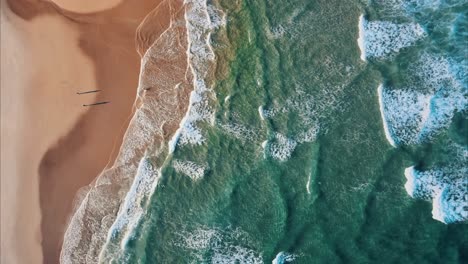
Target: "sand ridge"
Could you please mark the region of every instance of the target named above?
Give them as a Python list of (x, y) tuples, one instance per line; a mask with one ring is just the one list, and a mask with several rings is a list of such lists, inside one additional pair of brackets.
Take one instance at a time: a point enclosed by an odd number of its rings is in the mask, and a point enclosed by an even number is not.
[[(108, 257), (114, 258), (120, 252), (114, 252), (114, 241), (106, 241), (107, 235), (113, 224), (121, 203), (124, 198), (135, 176), (139, 161), (148, 153), (158, 156), (167, 154), (167, 143), (175, 132), (183, 116), (187, 110), (189, 100), (189, 94), (192, 89), (190, 74), (187, 74), (187, 39), (184, 16), (185, 10), (182, 1), (166, 1), (170, 4), (162, 3), (147, 16), (138, 29), (136, 41), (141, 54), (143, 54), (136, 104), (136, 110), (127, 130), (117, 158), (113, 166), (105, 170), (89, 188), (85, 189), (77, 202), (72, 219), (65, 235), (65, 240), (61, 254), (61, 263), (79, 263), (85, 261), (98, 262), (98, 260), (106, 262)], [(153, 23), (158, 13), (169, 13), (163, 23)], [(150, 46), (148, 40), (153, 41)]]

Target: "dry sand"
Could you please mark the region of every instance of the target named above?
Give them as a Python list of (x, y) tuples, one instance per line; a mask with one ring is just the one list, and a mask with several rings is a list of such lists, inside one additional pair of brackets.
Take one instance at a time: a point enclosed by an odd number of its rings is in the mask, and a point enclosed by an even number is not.
[[(136, 29), (145, 15), (156, 7), (160, 1), (134, 0), (121, 1), (110, 0), (108, 5), (90, 5), (92, 9), (77, 9), (71, 5), (65, 7), (70, 11), (63, 10), (51, 3), (23, 0), (11, 0), (9, 6), (2, 0), (1, 78), (1, 263), (47, 263), (57, 263), (64, 231), (76, 191), (92, 182), (99, 173), (114, 159), (132, 111), (140, 67), (140, 60), (134, 42)], [(81, 107), (83, 103), (89, 103), (104, 100), (111, 104), (88, 108)], [(102, 93), (77, 96), (76, 91), (102, 89)], [(88, 14), (79, 14), (68, 11), (85, 13), (102, 9), (110, 6), (115, 6), (109, 10)], [(56, 2), (62, 4), (71, 0)]]

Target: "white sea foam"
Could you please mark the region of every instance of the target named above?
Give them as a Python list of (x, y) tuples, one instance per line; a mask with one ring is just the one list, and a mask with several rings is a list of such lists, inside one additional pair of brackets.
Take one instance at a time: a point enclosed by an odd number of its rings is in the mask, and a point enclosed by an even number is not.
[(221, 250), (216, 250), (212, 258), (211, 263), (216, 264), (228, 264), (235, 263), (256, 264), (264, 264), (262, 257), (257, 255), (254, 251), (245, 247), (239, 246), (231, 245), (226, 247)]
[(274, 138), (268, 145), (268, 154), (275, 159), (279, 160), (280, 161), (285, 161), (289, 159), (297, 145), (297, 143), (295, 140), (288, 138), (280, 133), (276, 133)]
[(403, 90), (387, 90), (379, 85), (379, 100), (385, 134), (390, 144), (395, 147), (398, 145), (419, 144), (430, 140), (444, 129), (448, 128), (455, 113), (460, 112), (466, 109), (468, 104), (466, 94), (460, 90), (441, 90), (434, 94), (424, 94), (409, 89)]
[[(138, 225), (146, 211), (151, 197), (154, 192), (160, 178), (160, 171), (154, 168), (149, 159), (145, 157), (140, 161), (137, 173), (113, 224), (108, 231), (107, 240), (100, 255), (100, 260), (117, 260), (125, 258), (121, 253), (121, 250), (125, 249), (127, 243), (132, 236), (135, 229)], [(120, 246), (115, 244), (118, 241), (120, 241)]]
[[(409, 70), (413, 74), (420, 79), (415, 80), (416, 84), (420, 84), (421, 86), (425, 86), (427, 91), (434, 92), (438, 90), (442, 87), (456, 87), (461, 86), (461, 82), (457, 78), (456, 67), (455, 66), (457, 63), (453, 60), (437, 55), (424, 52), (415, 63), (413, 63)], [(453, 68), (455, 68), (455, 73), (453, 69)]]
[(296, 255), (284, 252), (279, 252), (276, 256), (274, 260), (273, 259), (272, 264), (283, 264), (294, 261), (295, 260), (297, 256)]
[(410, 90), (411, 89), (401, 90), (391, 90), (386, 88), (382, 85), (379, 85), (378, 90), (378, 97), (385, 135), (389, 143), (394, 147), (401, 144), (414, 144), (419, 143), (419, 137), (427, 121), (430, 111), (430, 102), (431, 96)]
[(405, 176), (407, 180), (405, 187), (408, 194), (413, 197), (432, 201), (433, 207), (433, 218), (444, 223), (450, 223), (468, 221), (468, 209), (466, 205), (468, 202), (468, 196), (466, 192), (468, 185), (468, 169), (465, 167), (461, 168), (445, 167), (433, 169), (425, 171), (417, 171), (414, 167), (410, 167), (405, 170)]
[(358, 41), (361, 51), (361, 59), (365, 60), (365, 58), (385, 58), (393, 55), (399, 52), (403, 48), (411, 46), (418, 40), (426, 36), (424, 29), (418, 23), (407, 23), (397, 24), (387, 21), (368, 21), (361, 15), (359, 22), (360, 31)]
[[(174, 243), (181, 248), (190, 250), (191, 255), (195, 258), (198, 263), (215, 263), (219, 264), (242, 263), (247, 263), (252, 264), (263, 263), (263, 257), (252, 249), (252, 243), (247, 233), (244, 232), (239, 229), (233, 229), (229, 228), (225, 229), (201, 227), (191, 232), (182, 231), (178, 234), (181, 238), (181, 240)], [(241, 240), (243, 244), (238, 244)], [(212, 254), (207, 254), (209, 252)]]
[(365, 21), (364, 16), (362, 13), (359, 18), (358, 26), (359, 30), (359, 36), (357, 40), (359, 48), (361, 53), (360, 57), (362, 61), (366, 61), (366, 57), (365, 40), (365, 29), (364, 25)]
[(261, 120), (265, 120), (264, 111), (263, 110), (263, 106), (259, 106), (258, 109), (259, 115), (261, 119)]
[(468, 202), (467, 194), (466, 190), (468, 189), (468, 179), (465, 178), (458, 183), (461, 186), (457, 188), (445, 188), (434, 197), (433, 202), (433, 207), (432, 214), (434, 219), (445, 223), (464, 222), (468, 221), (468, 209), (465, 207)]
[(416, 144), (426, 142), (432, 139), (449, 126), (455, 113), (465, 111), (468, 107), (468, 90), (465, 83), (458, 78), (464, 78), (460, 72), (459, 68), (464, 68), (453, 61), (442, 57), (426, 53), (423, 53), (418, 61), (410, 67), (410, 71), (413, 75), (415, 79), (406, 89), (394, 89), (380, 85), (378, 89), (379, 101), (382, 118), (384, 122), (384, 131), (389, 142), (394, 146), (401, 144)]
[(407, 168), (406, 168), (404, 172), (405, 177), (407, 180), (407, 181), (404, 186), (407, 193), (412, 197), (414, 197), (415, 183), (415, 179), (414, 170), (415, 172), (414, 166), (412, 166)]
[(180, 173), (182, 173), (189, 177), (193, 180), (195, 181), (201, 179), (204, 175), (207, 169), (207, 166), (203, 166), (190, 161), (179, 160), (175, 159), (177, 160), (174, 160), (172, 165), (175, 170)]
[(378, 87), (377, 92), (378, 90), (379, 107), (381, 115), (381, 119), (382, 119), (385, 136), (387, 140), (391, 146), (396, 147), (396, 144), (391, 135), (390, 131), (388, 127), (388, 122), (385, 115), (383, 96), (383, 86), (381, 83)]
[(422, 142), (426, 141), (432, 138), (436, 135), (442, 130), (449, 127), (450, 124), (455, 113), (463, 111), (468, 106), (466, 94), (459, 91), (442, 91), (437, 92), (431, 99), (430, 106), (430, 113), (428, 118), (422, 131), (421, 132), (419, 140)]
[(316, 141), (320, 131), (320, 126), (317, 124), (312, 124), (311, 127), (310, 127), (305, 131), (300, 132), (296, 137), (297, 144), (298, 143), (307, 143)]
[(430, 113), (428, 120), (420, 136), (420, 141), (426, 141), (431, 139), (441, 131), (449, 126), (455, 113), (465, 111), (468, 107), (468, 92), (466, 78), (465, 67), (464, 63), (458, 63), (451, 59), (427, 53), (423, 53), (418, 62), (413, 65), (410, 70), (419, 78), (419, 82), (427, 88), (433, 95), (431, 100)]
[(251, 129), (241, 124), (234, 122), (224, 124), (220, 123), (219, 126), (221, 127), (222, 131), (242, 141), (253, 141), (257, 140), (258, 137), (254, 130)]
[(179, 234), (183, 237), (183, 242), (179, 245), (192, 250), (205, 250), (209, 248), (212, 242), (212, 240), (220, 239), (220, 234), (218, 230), (214, 229), (203, 228), (199, 228), (194, 231), (190, 233)]
[(208, 99), (206, 98), (208, 91), (204, 85), (204, 81), (201, 81), (199, 87), (203, 87), (193, 91), (192, 90), (191, 94), (188, 108), (187, 113), (181, 121), (178, 129), (174, 135), (169, 142), (169, 149), (171, 154), (175, 149), (177, 144), (182, 144), (180, 145), (189, 144), (202, 144), (205, 140), (200, 129), (197, 126), (197, 122), (205, 120), (213, 120), (214, 116), (213, 110), (211, 108), (208, 104)]
[(198, 122), (203, 121), (214, 123), (214, 110), (209, 103), (211, 98), (215, 97), (211, 90), (206, 86), (205, 79), (211, 70), (215, 59), (215, 54), (211, 45), (211, 33), (226, 23), (224, 13), (213, 6), (207, 4), (206, 0), (185, 0), (187, 7), (185, 14), (187, 32), (188, 46), (187, 52), (189, 68), (192, 74), (194, 90), (191, 94), (189, 106), (185, 116), (182, 120), (176, 133), (169, 142), (169, 146), (170, 152), (173, 152), (178, 144), (182, 145), (187, 144), (202, 144), (205, 140), (200, 129), (197, 125)]

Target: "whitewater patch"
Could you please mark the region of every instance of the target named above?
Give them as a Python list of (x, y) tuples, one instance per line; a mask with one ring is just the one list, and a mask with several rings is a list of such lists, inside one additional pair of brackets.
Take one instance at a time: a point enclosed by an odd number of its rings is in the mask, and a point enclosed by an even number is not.
[(207, 169), (207, 166), (203, 166), (198, 164), (191, 161), (179, 160), (175, 159), (172, 164), (173, 168), (178, 172), (183, 174), (189, 177), (193, 180), (195, 181), (201, 179), (204, 175)]
[[(156, 187), (160, 174), (150, 161), (154, 156), (168, 155), (168, 150), (173, 151), (178, 141), (182, 140), (200, 141), (198, 137), (189, 137), (191, 125), (199, 120), (209, 119), (211, 109), (205, 109), (207, 94), (199, 91), (206, 88), (203, 81), (210, 68), (208, 62), (213, 61), (214, 53), (210, 46), (208, 31), (197, 31), (197, 27), (211, 27), (223, 19), (204, 1), (173, 1), (174, 7), (178, 6), (182, 9), (175, 9), (168, 29), (157, 38), (142, 57), (137, 96), (135, 104), (136, 111), (125, 134), (124, 139), (115, 163), (110, 169), (106, 169), (89, 188), (84, 198), (79, 200), (74, 214), (66, 231), (60, 259), (64, 263), (98, 263), (100, 259), (107, 263), (107, 259), (123, 260), (128, 252), (120, 249), (134, 236), (146, 214), (145, 204), (150, 198), (153, 192), (148, 190)], [(173, 133), (182, 119), (184, 122), (169, 143), (166, 137), (167, 133)], [(191, 105), (184, 114), (179, 111), (187, 105), (190, 96)], [(193, 82), (196, 92), (193, 96), (188, 93), (193, 88), (189, 82)], [(144, 244), (146, 239), (140, 239), (135, 243)], [(202, 21), (188, 21), (186, 20), (202, 18)], [(188, 112), (191, 116), (183, 120)], [(193, 131), (199, 131), (195, 125)], [(165, 148), (168, 142), (169, 149)], [(141, 24), (145, 27), (151, 25)]]
[(244, 142), (249, 141), (254, 141), (258, 140), (257, 132), (256, 134), (254, 130), (253, 130), (241, 124), (234, 122), (230, 122), (232, 123), (220, 123), (217, 125), (221, 128), (222, 132), (223, 132), (234, 137), (235, 138), (240, 140)]
[[(219, 264), (242, 263), (257, 264), (264, 263), (261, 255), (252, 249), (253, 244), (248, 234), (239, 229), (225, 228), (225, 229), (202, 227), (200, 227), (191, 232), (185, 231), (178, 233), (180, 239), (174, 242), (174, 244), (184, 250), (188, 250), (193, 258), (200, 263), (215, 263)], [(244, 244), (238, 244), (240, 240)]]
[(182, 145), (189, 144), (202, 144), (205, 140), (200, 130), (197, 126), (197, 122), (206, 121), (212, 124), (214, 123), (214, 110), (210, 105), (210, 99), (216, 97), (211, 89), (206, 86), (205, 79), (210, 73), (216, 57), (211, 44), (211, 35), (213, 31), (225, 25), (226, 21), (224, 13), (205, 1), (190, 0), (185, 2), (189, 11), (185, 13), (188, 45), (187, 52), (189, 69), (193, 77), (193, 83), (194, 89), (191, 94), (189, 106), (186, 115), (182, 120), (177, 131), (169, 143), (169, 149), (172, 154), (178, 144)]
[(465, 111), (468, 106), (468, 94), (466, 70), (466, 63), (457, 63), (455, 60), (432, 54), (426, 52), (422, 54), (418, 62), (413, 65), (410, 70), (417, 79), (414, 80), (415, 86), (417, 82), (433, 95), (431, 99), (430, 111), (430, 115), (422, 132), (421, 131), (420, 141), (426, 141), (432, 138), (442, 130), (449, 126), (455, 113)]
[(113, 224), (108, 232), (107, 240), (100, 254), (99, 259), (102, 261), (106, 260), (106, 262), (112, 260), (116, 261), (125, 259), (124, 251), (128, 242), (134, 234), (135, 230), (143, 217), (146, 213), (147, 207), (159, 181), (161, 173), (159, 169), (154, 168), (151, 162), (147, 157), (143, 157), (139, 164), (137, 173), (121, 207)]
[(397, 53), (402, 49), (410, 46), (427, 35), (422, 27), (416, 23), (407, 23), (397, 24), (387, 21), (367, 21), (362, 14), (359, 19), (359, 36), (357, 40), (361, 53), (361, 60), (365, 61), (368, 58), (387, 58), (392, 56)]
[(205, 140), (201, 130), (197, 125), (197, 122), (204, 121), (208, 121), (212, 123), (214, 119), (214, 111), (209, 104), (208, 95), (211, 91), (206, 88), (202, 80), (197, 90), (191, 92), (188, 110), (187, 113), (181, 121), (178, 129), (168, 144), (170, 153), (174, 151), (177, 145), (184, 145), (188, 144), (195, 145), (201, 145)]
[(291, 262), (295, 260), (297, 256), (296, 255), (285, 252), (279, 252), (276, 256), (274, 260), (273, 259), (272, 264), (283, 264)]
[(419, 84), (426, 87), (427, 91), (435, 92), (442, 87), (451, 87), (455, 88), (464, 86), (463, 83), (463, 75), (466, 74), (466, 69), (461, 65), (452, 59), (438, 55), (425, 52), (420, 55), (418, 60), (409, 68), (410, 73), (415, 76), (412, 81), (414, 85)]
[(468, 90), (466, 86), (466, 77), (463, 72), (464, 67), (452, 60), (436, 55), (425, 52), (420, 57), (409, 69), (410, 75), (410, 85), (403, 89), (396, 89), (380, 85), (378, 89), (378, 94), (380, 109), (384, 126), (384, 130), (388, 141), (393, 146), (405, 144), (415, 144), (427, 142), (432, 139), (450, 126), (453, 117), (456, 113), (465, 111), (468, 107)]
[(258, 109), (259, 114), (260, 118), (262, 121), (265, 120), (264, 112), (263, 107), (264, 106), (259, 106)]
[(385, 87), (381, 84), (378, 88), (379, 105), (386, 139), (393, 147), (403, 144), (415, 144), (419, 143), (420, 135), (429, 116), (430, 110), (430, 104), (431, 96), (417, 92), (408, 89), (404, 90), (391, 90)]
[(445, 129), (449, 127), (455, 113), (465, 111), (468, 105), (467, 91), (463, 89), (442, 89), (433, 94), (417, 92), (415, 89), (393, 90), (380, 85), (378, 89), (378, 96), (385, 134), (387, 139), (392, 146), (403, 145), (420, 144), (431, 140)]
[(267, 143), (267, 147), (266, 148), (270, 156), (280, 161), (285, 161), (289, 159), (297, 145), (296, 141), (285, 136), (279, 133), (275, 133), (274, 139)]
[(407, 180), (405, 187), (408, 194), (412, 197), (431, 201), (433, 206), (432, 214), (434, 219), (447, 224), (452, 223), (468, 221), (468, 208), (466, 205), (468, 202), (468, 197), (466, 191), (468, 188), (468, 171), (467, 167), (461, 168), (444, 167), (423, 171), (417, 170), (414, 166), (405, 169), (405, 176)]
[(197, 123), (204, 121), (214, 125), (214, 109), (210, 106), (210, 102), (216, 98), (211, 88), (207, 87), (205, 80), (209, 75), (212, 70), (216, 57), (211, 42), (211, 36), (213, 32), (226, 24), (225, 14), (220, 10), (209, 4), (205, 1), (193, 0), (189, 0), (184, 2), (188, 7), (185, 16), (188, 44), (187, 53), (189, 69), (193, 78), (193, 85), (194, 89), (191, 94), (189, 106), (186, 114), (179, 125), (179, 128), (175, 134), (169, 142), (169, 149), (171, 154), (178, 145), (192, 144), (190, 145), (202, 144), (205, 139)]
[(424, 142), (429, 140), (433, 138), (443, 130), (449, 127), (452, 121), (452, 119), (455, 113), (460, 112), (466, 109), (468, 104), (467, 91), (455, 91), (453, 90), (449, 91), (441, 90), (436, 93), (431, 99), (430, 114), (421, 133), (419, 140), (420, 142)]
[(364, 23), (365, 23), (364, 15), (361, 14), (359, 18), (358, 26), (359, 30), (359, 36), (357, 40), (359, 49), (361, 53), (360, 58), (362, 61), (366, 61), (365, 39), (365, 36), (364, 38), (365, 31)]

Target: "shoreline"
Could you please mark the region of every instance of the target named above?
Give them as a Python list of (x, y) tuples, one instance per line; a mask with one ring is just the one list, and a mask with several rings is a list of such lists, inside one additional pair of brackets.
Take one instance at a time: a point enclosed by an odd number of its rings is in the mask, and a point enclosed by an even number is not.
[(365, 42), (365, 29), (364, 27), (365, 19), (363, 14), (361, 14), (359, 18), (358, 26), (359, 30), (359, 35), (357, 40), (359, 49), (360, 49), (360, 59), (365, 62), (367, 61), (366, 57)]
[[(2, 252), (8, 252), (8, 256), (2, 255), (2, 262), (38, 263), (41, 258), (46, 263), (57, 263), (65, 230), (73, 209), (76, 192), (93, 182), (100, 173), (112, 164), (116, 157), (126, 128), (134, 111), (134, 101), (138, 79), (140, 60), (134, 44), (135, 32), (141, 21), (156, 4), (149, 1), (136, 6), (129, 1), (122, 2), (117, 7), (97, 13), (80, 14), (61, 9), (56, 4), (47, 2), (21, 1), (2, 1), (2, 13), (11, 13), (8, 21), (20, 36), (19, 41), (27, 46), (15, 54), (30, 54), (32, 58), (28, 58), (27, 70), (21, 69), (4, 76), (13, 76), (2, 80), (2, 100), (9, 93), (18, 93), (16, 97), (7, 96), (21, 105), (22, 118), (11, 110), (2, 110), (2, 134), (10, 134), (14, 132), (4, 131), (3, 121), (13, 118), (17, 120), (19, 126), (11, 128), (23, 134), (8, 147), (17, 151), (16, 160), (28, 160), (27, 171), (16, 170), (14, 164), (2, 167), (2, 186), (13, 184), (16, 178), (18, 190), (13, 194), (2, 192), (2, 205), (16, 201), (18, 206), (13, 205), (5, 211), (14, 212), (16, 222), (12, 231), (2, 229), (2, 237), (10, 237), (17, 232), (13, 241), (5, 242), (2, 238)], [(90, 108), (85, 108), (81, 105), (102, 100), (112, 101), (109, 105)], [(76, 95), (76, 90), (88, 90), (101, 89), (101, 93), (90, 95)], [(3, 154), (8, 149), (2, 147), (2, 165), (12, 159)], [(3, 83), (18, 78), (22, 83), (17, 82), (10, 86)], [(113, 19), (122, 15), (128, 17), (127, 21)], [(14, 46), (4, 47), (10, 53)], [(2, 16), (2, 30), (5, 25)], [(14, 63), (19, 57), (11, 59)], [(22, 254), (25, 249), (29, 254)]]
[[(81, 199), (76, 200), (74, 211), (71, 217), (65, 233), (65, 238), (60, 257), (61, 263), (80, 263), (84, 256), (94, 262), (100, 261), (113, 253), (114, 245), (107, 240), (120, 207), (120, 202), (127, 196), (127, 192), (134, 181), (139, 162), (146, 154), (145, 150), (149, 147), (158, 151), (164, 151), (167, 142), (176, 129), (188, 105), (188, 99), (191, 88), (189, 79), (186, 74), (186, 49), (185, 29), (181, 23), (184, 7), (181, 1), (173, 2), (164, 1), (152, 10), (138, 27), (136, 38), (136, 45), (139, 54), (144, 54), (141, 59), (138, 88), (134, 105), (134, 114), (126, 131), (116, 159), (113, 165), (103, 171), (89, 187)], [(160, 52), (165, 47), (175, 49), (168, 54)], [(167, 97), (162, 95), (169, 92), (175, 95)], [(165, 17), (163, 22), (161, 14), (171, 14)], [(177, 103), (171, 102), (170, 98), (175, 99)], [(153, 76), (161, 76), (157, 80)]]
[(388, 143), (393, 147), (396, 148), (397, 146), (391, 135), (387, 122), (385, 115), (385, 112), (383, 98), (383, 84), (379, 84), (377, 91), (378, 95), (379, 108), (380, 110), (382, 122), (383, 123), (384, 133)]

